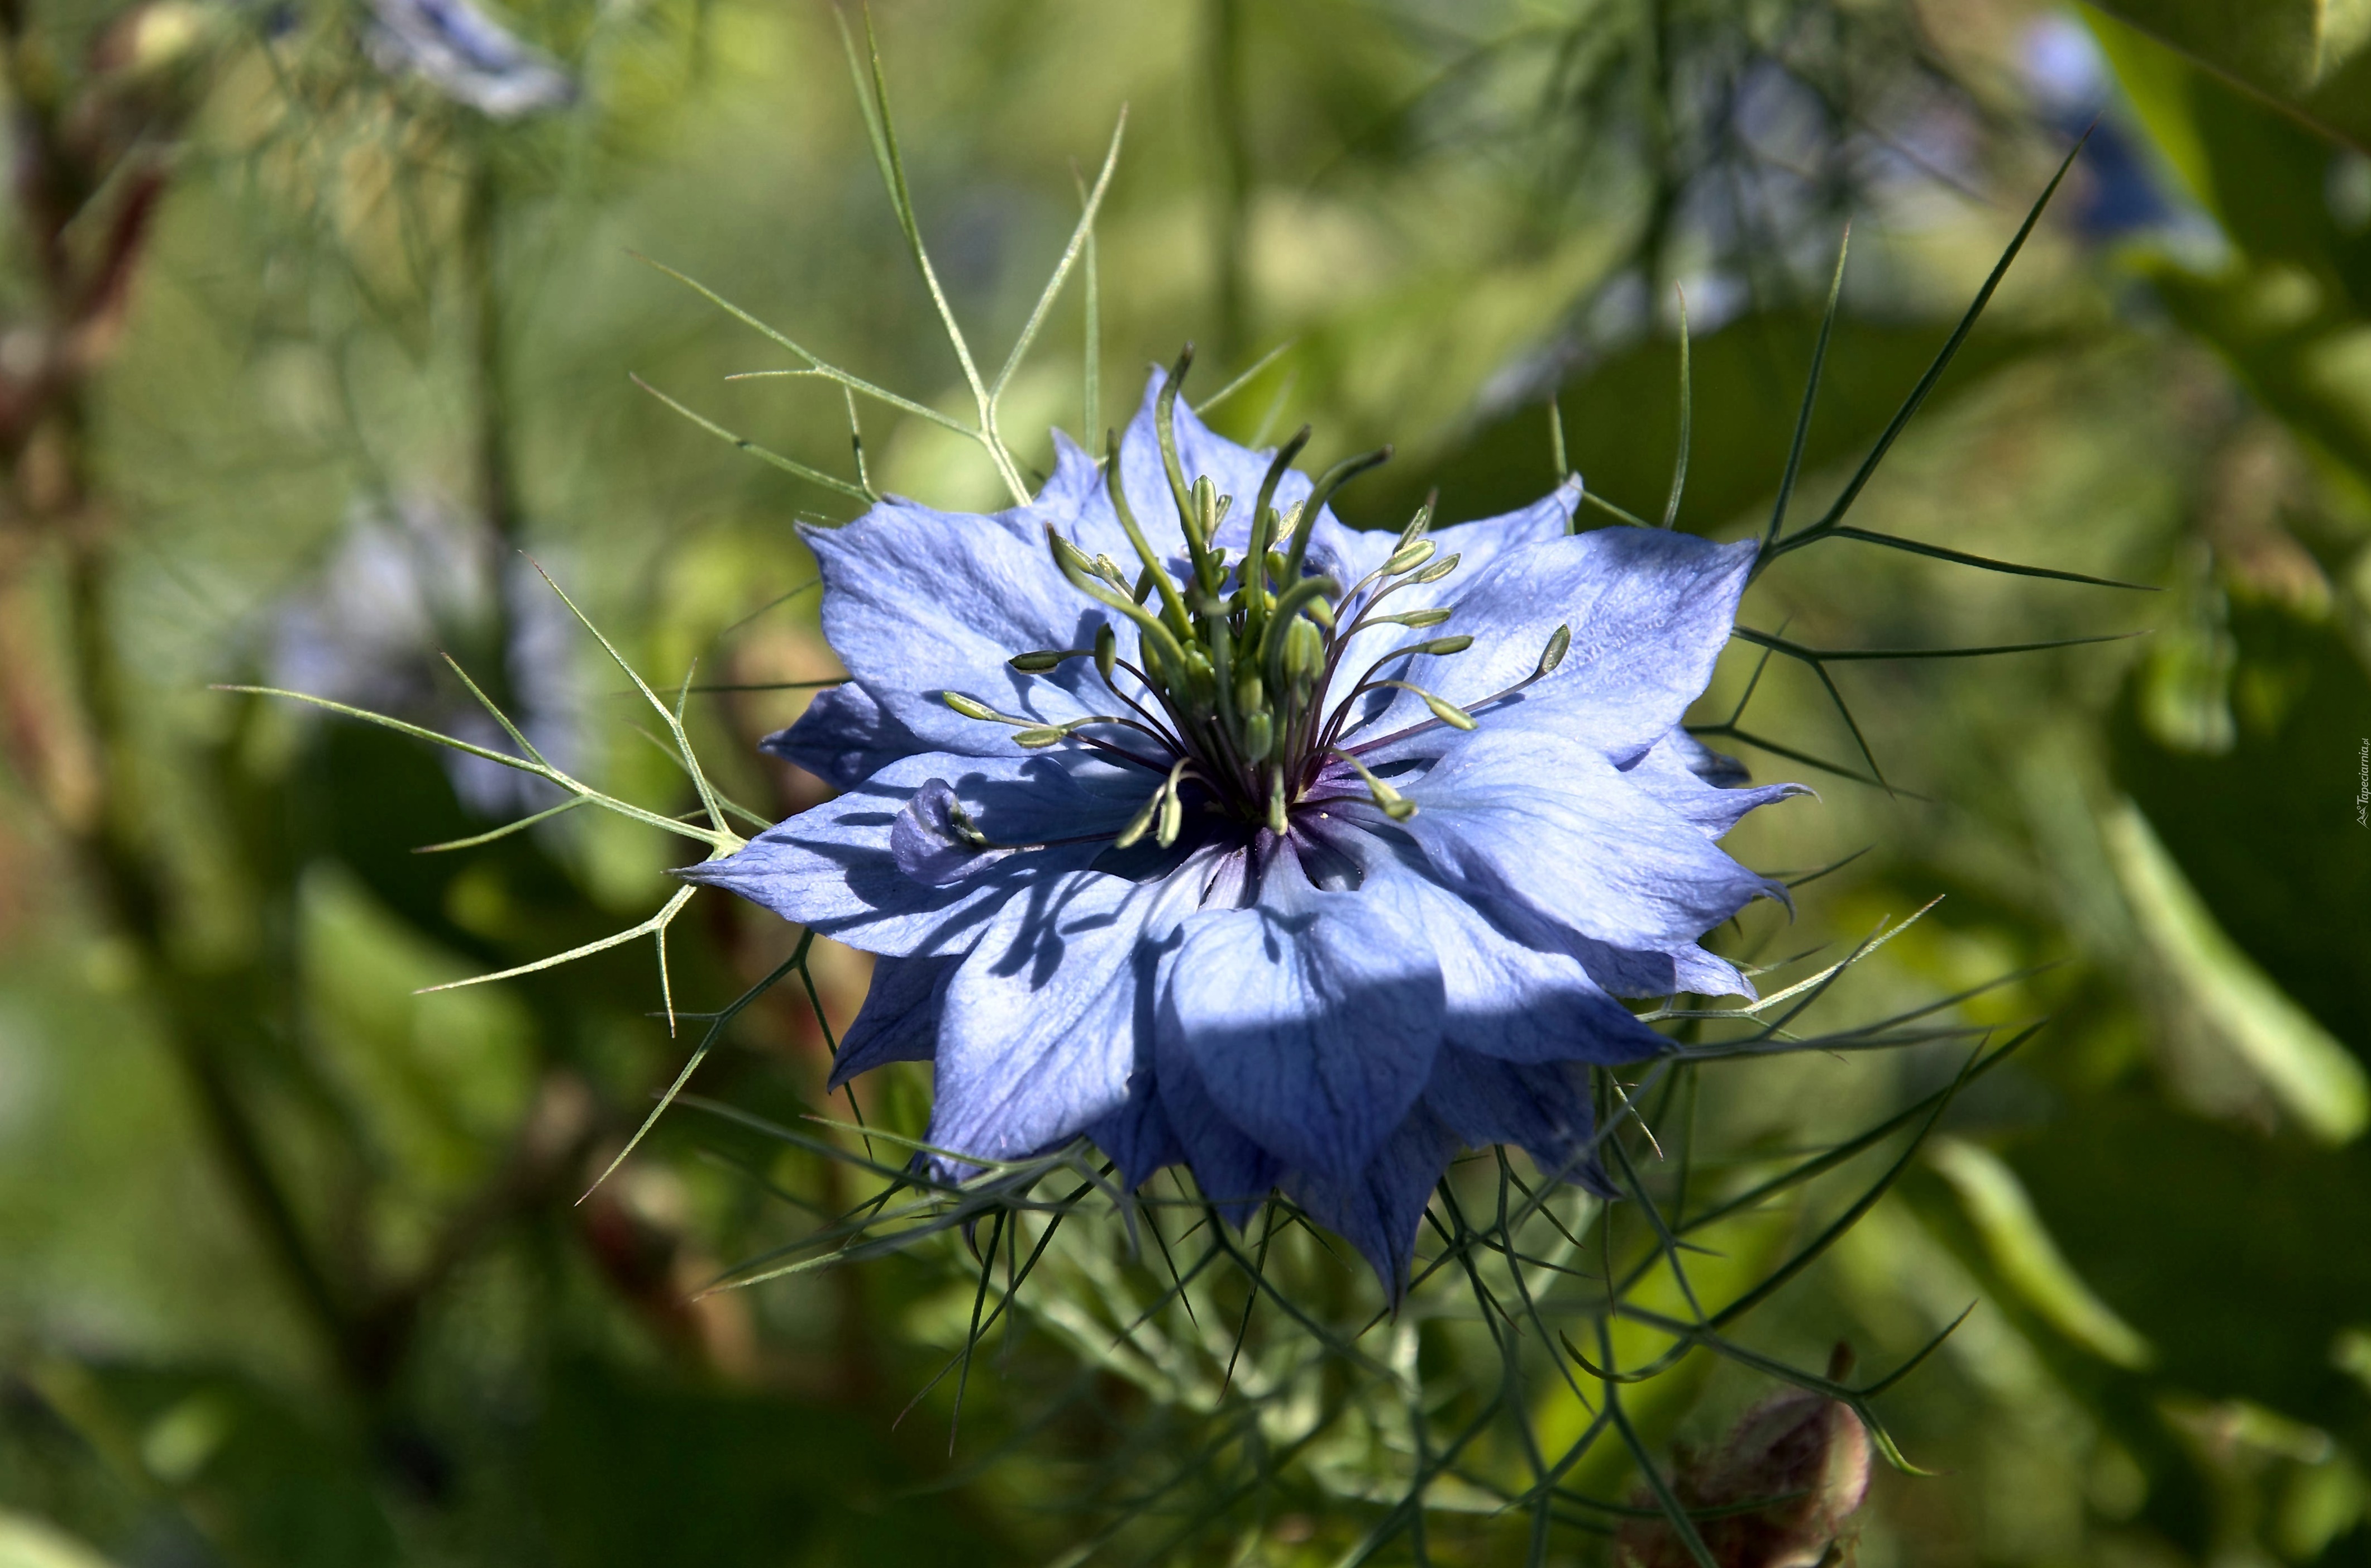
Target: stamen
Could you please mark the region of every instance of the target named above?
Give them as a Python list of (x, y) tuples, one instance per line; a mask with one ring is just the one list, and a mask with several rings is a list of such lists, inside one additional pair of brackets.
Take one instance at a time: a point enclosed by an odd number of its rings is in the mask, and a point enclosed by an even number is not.
[(1007, 661), (1010, 667), (1022, 674), (1039, 674), (1049, 673), (1069, 660), (1091, 654), (1093, 651), (1090, 649), (1033, 651), (1014, 655)]
[(1357, 757), (1338, 748), (1330, 748), (1330, 754), (1347, 762), (1368, 786), (1371, 800), (1394, 822), (1405, 822), (1417, 813), (1417, 807), (1376, 776)]
[(1403, 680), (1388, 679), (1371, 683), (1371, 686), (1397, 688), (1410, 692), (1418, 697), (1438, 720), (1462, 730), (1471, 731), (1476, 728), (1476, 721), (1468, 711), (1426, 689)]

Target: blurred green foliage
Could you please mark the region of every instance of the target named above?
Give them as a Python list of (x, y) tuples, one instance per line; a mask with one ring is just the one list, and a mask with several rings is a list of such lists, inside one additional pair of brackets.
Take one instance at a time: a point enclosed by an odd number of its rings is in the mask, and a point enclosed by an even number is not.
[[(414, 989), (534, 960), (645, 917), (681, 847), (583, 811), (477, 849), (415, 855), (549, 804), (395, 737), (205, 688), (268, 677), (449, 726), (473, 721), (446, 650), (573, 769), (636, 801), (693, 803), (618, 677), (515, 560), (528, 550), (665, 686), (700, 673), (689, 721), (723, 788), (777, 816), (819, 790), (753, 751), (830, 674), (792, 525), (854, 503), (737, 455), (632, 387), (628, 372), (802, 464), (854, 478), (842, 399), (819, 385), (721, 378), (786, 356), (632, 254), (679, 269), (870, 379), (954, 411), (970, 403), (878, 189), (829, 11), (727, 0), (522, 4), (507, 18), (573, 75), (573, 102), (497, 121), (397, 67), (368, 6), (0, 3), (14, 185), (0, 279), (0, 1563), (1079, 1562), (1334, 1562), (1379, 1518), (1347, 1469), (1294, 1471), (1271, 1497), (1129, 1493), (1204, 1438), (1196, 1406), (1123, 1376), (1095, 1319), (1033, 1320), (966, 1374), (908, 1405), (965, 1340), (975, 1276), (961, 1246), (706, 1296), (700, 1287), (845, 1201), (847, 1173), (762, 1134), (818, 1111), (826, 1036), (787, 987), (747, 1010), (694, 1087), (744, 1120), (682, 1108), (589, 1200), (575, 1202), (680, 1066), (690, 1026), (788, 956), (793, 934), (714, 896), (674, 928), (672, 1039), (644, 945), (481, 991)], [(1837, 988), (1847, 1023), (1963, 994), (1952, 1021), (2048, 1029), (1966, 1094), (1901, 1186), (1752, 1326), (1762, 1350), (1815, 1366), (1838, 1339), (1886, 1367), (1976, 1310), (1879, 1408), (1924, 1477), (1881, 1472), (1856, 1525), (1862, 1564), (2371, 1562), (2371, 1145), (2362, 1136), (2371, 845), (2357, 800), (2371, 736), (2371, 184), (2361, 6), (2121, 3), (2079, 17), (2025, 5), (1581, 0), (1566, 5), (902, 0), (877, 16), (919, 219), (953, 304), (996, 362), (1054, 263), (1123, 101), (1128, 140), (1097, 236), (1103, 421), (1187, 337), (1221, 380), (1287, 345), (1216, 417), (1236, 436), (1313, 421), (1318, 462), (1388, 438), (1402, 454), (1347, 509), (1390, 525), (1434, 485), (1452, 520), (1528, 502), (1553, 481), (1548, 399), (1594, 492), (1660, 516), (1679, 428), (1675, 291), (1690, 299), (1693, 449), (1680, 525), (1734, 537), (1767, 520), (1845, 218), (1854, 248), (1794, 516), (1815, 517), (1891, 416), (2075, 132), (2103, 116), (2066, 196), (1854, 515), (1872, 532), (2163, 590), (2150, 596), (2001, 575), (1843, 539), (1774, 564), (1742, 619), (1819, 649), (1931, 649), (2147, 630), (2129, 642), (1975, 661), (1839, 664), (1834, 677), (1891, 790), (1740, 746), (1759, 777), (1807, 776), (1823, 797), (1758, 815), (1733, 842), (1753, 864), (1806, 870), (1868, 851), (1725, 940), (1772, 963), (1946, 899)], [(1702, 1078), (1699, 1181), (1725, 1194), (1948, 1082), (1960, 1058), (1928, 1052), (1732, 1064)], [(998, 503), (994, 470), (941, 428), (863, 410), (872, 481), (948, 506)], [(1708, 1448), (1770, 1384), (1701, 1354), (1634, 1398), (1655, 1447)], [(1082, 419), (1076, 293), (1010, 387), (1002, 423), (1024, 465)], [(1698, 1284), (1725, 1296), (1833, 1219), (1859, 1187), (1822, 1185), (1720, 1228)], [(1857, 744), (1811, 673), (1776, 661), (1755, 687), (1750, 732), (1857, 774)], [(1415, 1554), (1500, 1562), (1521, 1547), (1445, 1480)], [(1387, 1350), (1456, 1388), (1479, 1336), (1409, 1320)], [(853, 1015), (865, 961), (827, 949), (811, 965), (825, 1019)], [(898, 1068), (863, 1101), (880, 1124), (917, 1126), (928, 1078)], [(1575, 1483), (1630, 1497), (1637, 1468), (1608, 1446)], [(1738, 647), (1699, 718), (1726, 718), (1755, 669)], [(1544, 1435), (1588, 1419), (1556, 1384), (1533, 1392)]]

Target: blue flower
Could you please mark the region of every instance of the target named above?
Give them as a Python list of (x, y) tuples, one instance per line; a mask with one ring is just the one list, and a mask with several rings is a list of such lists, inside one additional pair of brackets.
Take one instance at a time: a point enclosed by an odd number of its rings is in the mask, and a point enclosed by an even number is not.
[(1238, 1225), (1277, 1186), (1357, 1246), (1396, 1289), (1430, 1190), (1460, 1148), (1518, 1144), (1548, 1173), (1603, 1185), (1592, 1151), (1591, 1066), (1637, 1061), (1669, 1048), (1615, 997), (1748, 991), (1746, 980), (1696, 940), (1757, 896), (1784, 894), (1715, 844), (1745, 813), (1799, 787), (1725, 788), (1738, 774), (1679, 727), (1725, 643), (1755, 548), (1644, 528), (1571, 534), (1577, 481), (1518, 513), (1432, 531), (1423, 514), (1400, 536), (1351, 531), (1324, 504), (1356, 462), (1313, 481), (1289, 467), (1307, 432), (1272, 457), (1211, 435), (1157, 377), (1126, 438), (1102, 467), (1058, 433), (1056, 471), (1032, 503), (992, 516), (951, 515), (892, 498), (847, 526), (807, 533), (824, 578), (823, 628), (852, 675), (766, 745), (845, 791), (687, 875), (879, 956), (873, 988), (839, 1054), (832, 1084), (892, 1060), (934, 1063), (933, 1146), (1007, 1160), (1089, 1136), (1133, 1183), (1174, 1162)]

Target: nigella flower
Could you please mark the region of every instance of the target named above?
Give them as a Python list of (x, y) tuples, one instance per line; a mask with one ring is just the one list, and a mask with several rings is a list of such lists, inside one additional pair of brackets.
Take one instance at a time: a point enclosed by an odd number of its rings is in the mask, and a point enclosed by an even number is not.
[(1179, 1161), (1238, 1225), (1277, 1186), (1359, 1247), (1396, 1290), (1429, 1192), (1460, 1147), (1518, 1144), (1552, 1176), (1603, 1183), (1592, 1154), (1591, 1066), (1642, 1060), (1668, 1047), (1615, 997), (1746, 991), (1746, 981), (1696, 939), (1775, 886), (1714, 843), (1749, 811), (1798, 787), (1723, 788), (1736, 774), (1679, 727), (1726, 640), (1754, 548), (1646, 528), (1571, 534), (1577, 483), (1515, 514), (1431, 531), (1423, 513), (1399, 536), (1347, 529), (1325, 502), (1363, 459), (1312, 481), (1289, 467), (1307, 432), (1271, 458), (1217, 438), (1176, 403), (1176, 376), (1148, 387), (1144, 407), (1103, 468), (1058, 434), (1056, 471), (1032, 503), (992, 516), (953, 515), (892, 498), (847, 526), (808, 532), (824, 579), (823, 628), (852, 675), (767, 745), (846, 791), (688, 875), (879, 956), (872, 990), (840, 1050), (833, 1084), (892, 1060), (934, 1063), (933, 1147), (986, 1160), (1023, 1158), (1085, 1135), (1134, 1182)]
[(575, 82), (550, 56), (526, 42), (469, 0), (369, 0), (375, 19), (366, 42), (378, 64), (392, 75), (416, 74), (433, 85), (438, 91), (496, 120), (509, 120), (565, 106), (575, 98)]

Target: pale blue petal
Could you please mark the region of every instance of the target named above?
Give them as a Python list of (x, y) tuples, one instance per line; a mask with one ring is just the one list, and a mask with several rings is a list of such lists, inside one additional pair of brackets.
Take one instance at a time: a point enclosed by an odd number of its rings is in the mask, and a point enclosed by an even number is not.
[(1105, 710), (1087, 692), (1101, 691), (1088, 661), (1073, 661), (1048, 675), (1024, 675), (1006, 663), (1019, 651), (1089, 646), (1105, 613), (1067, 582), (1051, 559), (1043, 533), (1013, 513), (992, 518), (946, 513), (893, 500), (839, 529), (804, 529), (825, 582), (822, 624), (831, 645), (857, 682), (893, 721), (933, 750), (994, 755), (1010, 750), (1012, 730), (1000, 723), (966, 719), (945, 707), (942, 694), (953, 691), (1007, 712), (1054, 724)]
[(1017, 1159), (1057, 1145), (1123, 1108), (1139, 1059), (1150, 1052), (1152, 985), (1162, 936), (1191, 905), (1190, 886), (1174, 882), (1139, 884), (1089, 870), (1035, 881), (1024, 894), (1005, 903), (960, 966), (946, 992), (937, 1055), (931, 1143), (982, 1159)]
[(1708, 781), (1703, 767), (1725, 777), (1724, 762), (1741, 775), (1743, 770), (1729, 759), (1704, 748), (1683, 730), (1674, 729), (1623, 774), (1634, 786), (1714, 840), (1725, 835), (1752, 809), (1794, 796), (1815, 793), (1800, 783), (1783, 783), (1755, 788), (1729, 788)]
[[(1570, 628), (1570, 649), (1556, 673), (1482, 715), (1485, 725), (1526, 727), (1580, 741), (1619, 764), (1629, 762), (1679, 724), (1687, 707), (1704, 691), (1725, 642), (1757, 548), (1752, 541), (1724, 546), (1670, 531), (1623, 527), (1605, 529), (1506, 549), (1445, 601), (1457, 611), (1445, 629), (1473, 635), (1476, 642), (1461, 654), (1417, 657), (1387, 672), (1462, 705), (1475, 705), (1528, 679), (1557, 627)], [(1351, 739), (1364, 744), (1429, 717), (1418, 698), (1401, 692)]]
[(1000, 844), (1031, 844), (1083, 834), (1116, 832), (1151, 786), (1150, 779), (1134, 782), (1135, 799), (1104, 792), (1132, 787), (1126, 769), (1107, 768), (1074, 755), (1036, 755), (986, 759), (927, 752), (892, 764), (849, 792), (771, 828), (729, 858), (680, 870), (683, 880), (730, 890), (783, 917), (864, 951), (904, 957), (959, 952), (969, 948), (986, 919), (1034, 879), (1082, 868), (1103, 848), (1101, 842), (1061, 844), (1020, 854), (994, 856), (984, 873), (944, 887), (925, 884), (900, 869), (893, 840), (897, 823), (918, 790), (933, 777), (946, 778), (982, 831)]
[(1725, 789), (1751, 783), (1751, 771), (1737, 758), (1714, 751), (1684, 728), (1675, 728), (1657, 745), (1667, 746), (1679, 755), (1690, 771), (1709, 785)]
[(1668, 951), (1694, 941), (1758, 896), (1785, 897), (1783, 887), (1744, 868), (1586, 746), (1556, 744), (1535, 732), (1486, 726), (1461, 741), (1426, 772), (1398, 785), (1418, 809), (1405, 825), (1443, 882), (1487, 908), (1508, 907), (1618, 949)]
[(951, 958), (885, 958), (877, 959), (864, 1002), (839, 1047), (826, 1088), (834, 1092), (856, 1076), (890, 1062), (930, 1060), (935, 1052), (941, 1010), (946, 987), (958, 962)]
[(1265, 865), (1258, 902), (1248, 909), (1206, 910), (1188, 917), (1160, 1001), (1162, 1041), (1179, 1043), (1220, 1113), (1284, 1162), (1347, 1182), (1356, 1178), (1420, 1092), (1440, 1035), (1444, 1001), (1440, 971), (1420, 944), (1409, 941), (1379, 902), (1311, 888), (1291, 852), (1283, 852)]
[(820, 691), (799, 720), (787, 729), (769, 734), (759, 743), (760, 749), (808, 770), (840, 790), (850, 790), (893, 762), (931, 748), (891, 718), (863, 688), (852, 681)]
[[(1531, 548), (1566, 536), (1579, 502), (1580, 483), (1577, 476), (1532, 504), (1512, 513), (1433, 529), (1428, 536), (1437, 548), (1428, 565), (1456, 557), (1459, 564), (1447, 577), (1427, 583), (1404, 579), (1379, 605), (1381, 613), (1396, 614), (1457, 605), (1501, 553)], [(1415, 632), (1399, 626), (1371, 627), (1354, 637), (1342, 654), (1340, 666), (1351, 678), (1337, 684), (1337, 699), (1385, 653), (1427, 636), (1469, 633), (1479, 638), (1492, 631), (1471, 612), (1453, 613), (1451, 621), (1431, 631)], [(1341, 581), (1345, 588), (1382, 565), (1398, 541), (1395, 531), (1352, 534)], [(1397, 699), (1389, 692), (1367, 698), (1366, 706), (1378, 709)], [(1380, 735), (1413, 718), (1368, 732)]]

